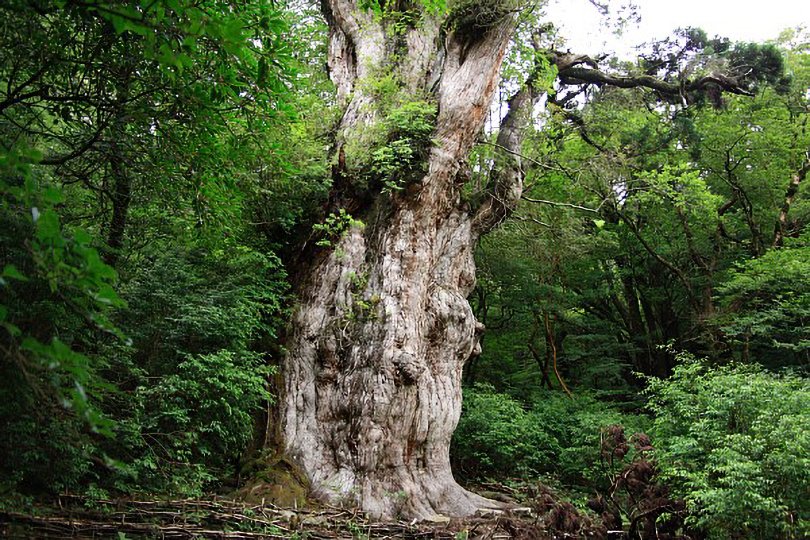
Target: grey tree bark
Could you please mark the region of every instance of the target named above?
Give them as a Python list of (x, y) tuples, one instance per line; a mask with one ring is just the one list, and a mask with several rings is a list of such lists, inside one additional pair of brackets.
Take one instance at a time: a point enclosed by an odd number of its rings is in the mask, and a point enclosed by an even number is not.
[[(331, 247), (316, 254), (297, 278), (299, 298), (284, 362), (283, 431), (287, 453), (308, 476), (315, 496), (333, 502), (353, 504), (379, 519), (403, 516), (428, 519), (437, 515), (464, 516), (498, 504), (462, 489), (453, 478), (449, 457), (450, 439), (460, 416), (462, 366), (477, 350), (482, 325), (477, 324), (467, 299), (475, 283), (473, 251), (479, 235), (499, 222), (519, 200), (521, 175), (519, 157), (511, 155), (486, 202), (474, 209), (460, 197), (467, 155), (481, 130), (498, 81), (500, 66), (517, 18), (513, 12), (472, 34), (443, 30), (441, 17), (423, 14), (418, 25), (394, 36), (382, 19), (359, 7), (354, 0), (324, 0), (322, 7), (330, 28), (329, 69), (344, 108), (335, 143), (333, 209), (347, 208), (366, 225), (353, 224)], [(439, 109), (422, 177), (400, 191), (369, 193), (357, 196), (344, 168), (352, 150), (380, 121), (376, 98), (366, 81), (393, 70), (406, 93), (430, 93)], [(514, 98), (512, 117), (502, 131), (503, 145), (519, 150), (517, 111), (530, 108), (533, 92)]]

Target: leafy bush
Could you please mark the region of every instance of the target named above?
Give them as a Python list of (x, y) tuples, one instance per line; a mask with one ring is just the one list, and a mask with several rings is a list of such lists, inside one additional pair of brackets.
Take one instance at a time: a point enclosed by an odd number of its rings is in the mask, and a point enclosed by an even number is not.
[(462, 417), (454, 436), (451, 453), (454, 457), (457, 470), (470, 477), (500, 477), (520, 475), (533, 475), (547, 470), (560, 450), (557, 440), (543, 429), (534, 416), (508, 395), (496, 393), (490, 385), (477, 385), (473, 388), (465, 391)]
[(806, 380), (792, 375), (776, 375), (751, 365), (712, 367), (687, 355), (680, 355), (681, 362), (670, 380), (653, 379), (649, 384), (650, 405), (656, 416), (652, 432), (656, 443), (656, 458), (665, 480), (672, 486), (674, 494), (685, 499), (690, 507), (689, 525), (706, 532), (712, 538), (805, 538), (810, 532), (807, 521), (809, 511), (807, 495), (810, 489), (810, 418), (806, 415), (810, 407), (810, 386)]
[(538, 394), (531, 409), (526, 409), (520, 402), (505, 394), (497, 393), (490, 385), (477, 385), (465, 391), (463, 413), (454, 437), (451, 451), (457, 471), (471, 478), (492, 477), (501, 478), (515, 476), (531, 477), (541, 473), (553, 473), (569, 483), (591, 485), (608, 481), (600, 463), (599, 454), (601, 429), (612, 424), (623, 424), (636, 431), (642, 431), (646, 424), (646, 418), (621, 413), (587, 394), (577, 395), (572, 399), (560, 393), (548, 392)]
[(91, 356), (81, 345), (81, 335), (95, 331), (109, 340), (111, 334), (120, 337), (121, 333), (109, 320), (111, 308), (124, 306), (113, 287), (117, 278), (115, 270), (103, 262), (90, 234), (80, 227), (64, 225), (55, 208), (64, 201), (63, 193), (44, 175), (37, 175), (22, 157), (2, 151), (0, 157), (0, 333), (0, 495), (19, 490), (29, 493), (74, 488), (90, 468), (90, 456), (98, 457), (96, 441), (100, 434), (111, 436), (111, 421), (100, 412), (99, 401), (108, 387)]
[(611, 482), (600, 458), (601, 433), (609, 426), (623, 425), (629, 433), (644, 432), (649, 424), (649, 419), (645, 416), (625, 413), (608, 403), (598, 400), (593, 394), (580, 390), (571, 399), (558, 392), (546, 392), (537, 394), (534, 400), (533, 419), (558, 441), (561, 449), (552, 465), (552, 469), (559, 478), (568, 484), (592, 488), (602, 488)]
[(387, 133), (386, 144), (379, 147), (372, 152), (371, 172), (378, 178), (383, 179), (384, 189), (391, 191), (401, 190), (415, 172), (422, 175), (425, 171), (416, 166), (425, 158), (431, 143), (430, 136), (434, 128), (437, 111), (436, 105), (428, 101), (409, 101), (391, 109), (383, 121), (383, 126)]
[(769, 251), (757, 259), (748, 260), (737, 268), (718, 289), (725, 312), (717, 321), (726, 335), (743, 346), (752, 356), (769, 365), (806, 365), (810, 358), (810, 326), (805, 323), (810, 315), (810, 282), (807, 278), (810, 273), (810, 238), (806, 237), (789, 243), (786, 247)]
[[(117, 485), (127, 490), (147, 487), (168, 492), (197, 494), (209, 483), (230, 470), (252, 439), (254, 415), (272, 397), (267, 390), (267, 378), (272, 371), (263, 354), (256, 352), (279, 324), (280, 305), (286, 285), (277, 260), (242, 247), (211, 254), (198, 250), (170, 250), (156, 256), (150, 264), (143, 265), (123, 289), (131, 307), (120, 315), (122, 326), (132, 334), (133, 346), (129, 351), (119, 351), (116, 358), (119, 387), (132, 388), (123, 403), (128, 404), (132, 413), (121, 418), (118, 437), (125, 443), (118, 451), (129, 456), (130, 471), (137, 482), (127, 479)], [(109, 407), (117, 403), (113, 395)]]
[[(281, 303), (287, 286), (278, 260), (245, 247), (208, 250), (193, 248), (162, 249), (157, 245), (123, 271), (129, 277), (119, 290), (129, 303), (110, 316), (130, 341), (119, 341), (86, 324), (51, 295), (48, 286), (33, 277), (0, 297), (6, 304), (15, 306), (14, 316), (45, 337), (56, 333), (78, 352), (55, 338), (49, 348), (40, 344), (33, 352), (45, 360), (58, 353), (59, 357), (42, 366), (26, 358), (0, 364), (0, 496), (16, 492), (35, 494), (92, 488), (196, 495), (233, 468), (253, 436), (254, 414), (272, 399), (266, 385), (271, 369), (262, 350), (267, 350), (282, 317)], [(114, 437), (100, 437), (95, 426), (104, 426)], [(6, 246), (0, 233), (0, 248)]]
[[(193, 492), (232, 464), (251, 438), (252, 414), (268, 400), (266, 350), (273, 349), (285, 279), (278, 260), (246, 246), (270, 248), (257, 233), (290, 229), (327, 190), (323, 146), (303, 119), (293, 119), (291, 105), (301, 93), (291, 91), (294, 61), (287, 38), (289, 20), (277, 5), (228, 3), (212, 10), (196, 3), (158, 1), (138, 6), (128, 2), (50, 3), (3, 2), (0, 7), (2, 51), (0, 67), (4, 80), (19, 79), (0, 88), (0, 291), (0, 497), (20, 492), (37, 496), (67, 490), (100, 493), (110, 489)], [(275, 246), (293, 244), (292, 235), (279, 234)], [(323, 102), (331, 90), (311, 92)], [(327, 107), (315, 105), (308, 110), (313, 116)], [(87, 61), (88, 44), (94, 46), (93, 61)], [(256, 220), (250, 209), (263, 208)]]

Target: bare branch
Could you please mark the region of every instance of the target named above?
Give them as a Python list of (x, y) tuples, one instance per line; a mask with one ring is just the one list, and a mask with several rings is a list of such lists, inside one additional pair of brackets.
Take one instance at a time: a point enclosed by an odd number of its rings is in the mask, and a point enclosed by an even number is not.
[(589, 212), (599, 214), (599, 210), (586, 207), (570, 203), (560, 202), (540, 199), (536, 199), (526, 196), (522, 196), (521, 199), (529, 202), (550, 205), (550, 206), (565, 207)]
[(526, 155), (496, 143), (484, 140), (480, 140), (476, 143), (492, 146), (507, 153), (520, 158), (542, 168), (549, 170), (559, 171), (560, 169), (557, 167), (552, 166), (530, 157)]

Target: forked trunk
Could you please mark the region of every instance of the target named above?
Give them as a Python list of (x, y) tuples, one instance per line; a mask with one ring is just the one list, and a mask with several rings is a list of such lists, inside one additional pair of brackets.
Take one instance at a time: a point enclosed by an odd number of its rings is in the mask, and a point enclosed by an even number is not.
[[(283, 428), (287, 453), (308, 475), (316, 496), (333, 502), (354, 504), (375, 517), (429, 518), (437, 514), (461, 516), (498, 504), (461, 489), (450, 471), (449, 444), (461, 411), (462, 366), (477, 349), (478, 326), (467, 300), (475, 281), (473, 250), (478, 236), (495, 212), (476, 217), (461, 197), (464, 163), (484, 120), (497, 83), (500, 65), (515, 23), (511, 12), (476, 32), (442, 31), (442, 20), (424, 13), (412, 28), (393, 30), (386, 18), (360, 8), (351, 0), (325, 0), (324, 12), (330, 27), (329, 69), (346, 108), (335, 144), (333, 211), (344, 208), (364, 224), (338, 219), (330, 245), (316, 254), (298, 279), (300, 297), (283, 367), (285, 382)], [(438, 109), (429, 147), (408, 168), (419, 172), (396, 186), (381, 190), (380, 177), (362, 185), (356, 178), (368, 178), (369, 158), (358, 155), (375, 149), (368, 136), (385, 123), (384, 98), (372, 86), (385, 75), (397, 81), (399, 95), (426, 96)]]

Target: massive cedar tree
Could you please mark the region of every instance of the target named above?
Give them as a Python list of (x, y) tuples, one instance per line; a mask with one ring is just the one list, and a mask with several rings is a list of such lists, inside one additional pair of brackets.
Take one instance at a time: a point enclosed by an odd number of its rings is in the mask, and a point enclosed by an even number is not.
[[(450, 470), (449, 445), (461, 411), (461, 379), (464, 362), (479, 351), (478, 338), (484, 327), (476, 322), (467, 299), (475, 283), (473, 252), (478, 239), (508, 216), (521, 197), (523, 176), (519, 152), (538, 92), (533, 74), (508, 101), (509, 108), (499, 127), (497, 143), (501, 150), (487, 193), (469, 200), (461, 193), (469, 174), (466, 159), (482, 127), (499, 81), (500, 66), (517, 24), (519, 6), (517, 0), (451, 1), (448, 10), (425, 8), (427, 2), (322, 0), (322, 11), (330, 29), (328, 64), (343, 112), (332, 149), (333, 175), (329, 226), (323, 227), (327, 248), (306, 251), (308, 259), (295, 276), (299, 297), (283, 366), (284, 386), (282, 425), (287, 454), (307, 474), (315, 495), (327, 500), (353, 503), (373, 516), (430, 518), (436, 514), (463, 516), (496, 504), (458, 486)], [(667, 83), (651, 76), (617, 77), (600, 72), (589, 57), (549, 53), (539, 65), (554, 64), (563, 83), (649, 87), (659, 94), (678, 95), (710, 84), (721, 90), (743, 91), (730, 79), (714, 74), (694, 81)], [(419, 133), (425, 121), (431, 121), (428, 144), (419, 145)]]

